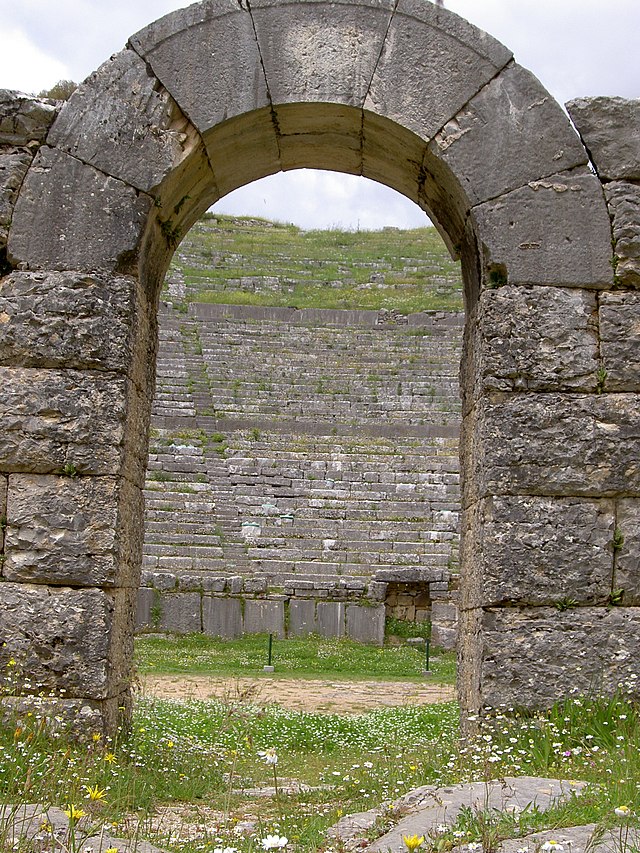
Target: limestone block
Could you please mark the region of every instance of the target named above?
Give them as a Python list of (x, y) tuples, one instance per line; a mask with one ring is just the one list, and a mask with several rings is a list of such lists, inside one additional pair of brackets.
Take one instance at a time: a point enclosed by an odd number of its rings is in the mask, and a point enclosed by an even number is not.
[(244, 607), (244, 633), (248, 634), (265, 633), (272, 633), (279, 637), (284, 637), (284, 601), (246, 599)]
[(126, 271), (132, 266), (153, 200), (121, 182), (58, 150), (44, 147), (38, 153), (24, 181), (15, 207), (8, 243), (9, 259), (30, 269), (44, 268), (53, 269)]
[[(125, 460), (124, 429), (129, 383), (125, 378), (70, 370), (63, 371), (0, 367), (0, 384), (3, 390), (3, 406), (0, 410), (0, 470), (8, 472), (26, 470), (35, 473), (61, 473), (65, 466), (71, 466), (69, 470), (87, 474), (114, 474), (120, 471)], [(141, 470), (144, 457), (138, 460)]]
[(138, 632), (155, 628), (153, 611), (157, 595), (155, 590), (145, 587), (140, 587), (137, 593), (135, 629)]
[(316, 633), (315, 610), (316, 604), (315, 600), (295, 599), (291, 599), (289, 606), (289, 617), (288, 636), (293, 637), (302, 637)]
[(465, 533), (463, 547), (468, 571), (464, 577), (462, 601), (465, 608), (500, 604), (517, 605), (550, 605), (565, 606), (569, 601), (581, 605), (606, 603), (611, 590), (613, 575), (613, 557), (612, 542), (615, 525), (614, 504), (612, 500), (507, 496), (483, 499), (465, 516)]
[(135, 286), (133, 280), (123, 277), (92, 275), (71, 272), (45, 273), (14, 272), (0, 280), (0, 363), (27, 366), (112, 370), (124, 373), (130, 371), (132, 360), (132, 332)]
[(251, 10), (270, 95), (274, 104), (294, 102), (335, 102), (361, 106), (376, 65), (389, 24), (394, 4), (391, 0), (361, 0), (357, 3), (335, 4), (324, 2), (304, 2), (292, 7), (290, 0), (252, 0)]
[(463, 374), (463, 387), (468, 397), (472, 386), (475, 399), (487, 390), (549, 391), (568, 390), (595, 391), (598, 383), (598, 350), (596, 297), (593, 291), (552, 287), (518, 287), (510, 285), (493, 290), (482, 291), (476, 315), (469, 331), (475, 375), (471, 377)]
[(203, 632), (208, 635), (226, 638), (235, 638), (241, 636), (243, 629), (243, 623), (241, 603), (240, 599), (216, 597), (204, 595), (202, 601), (202, 612)]
[(640, 500), (632, 498), (623, 498), (618, 501), (616, 521), (618, 529), (624, 538), (621, 549), (617, 552), (613, 585), (614, 590), (625, 590), (621, 602), (626, 606), (640, 606)]
[(148, 192), (161, 183), (200, 141), (195, 130), (180, 112), (166, 90), (160, 88), (143, 60), (131, 49), (125, 49), (108, 60), (82, 83), (64, 105), (48, 137), (48, 145), (55, 147), (140, 190)]
[(452, 627), (434, 622), (432, 622), (431, 633), (431, 642), (433, 647), (442, 649), (449, 651), (456, 649), (458, 638), (458, 632), (457, 628)]
[(0, 145), (26, 146), (33, 141), (43, 142), (58, 111), (60, 105), (12, 90), (0, 89)]
[(602, 361), (606, 374), (603, 385), (607, 391), (640, 391), (640, 365), (635, 355), (640, 345), (640, 294), (633, 292), (612, 292), (600, 294), (600, 332)]
[(637, 663), (640, 655), (640, 609), (631, 607), (579, 607), (561, 612), (554, 608), (509, 608), (485, 612), (482, 616), (483, 659), (481, 669), (482, 699), (487, 706), (494, 707), (504, 704), (510, 707), (544, 708), (573, 693), (593, 695), (601, 690), (611, 694), (621, 683), (631, 683), (633, 696), (640, 695)]
[[(0, 475), (0, 553), (2, 553), (4, 549), (4, 543), (6, 523), (7, 497), (8, 478)], [(2, 566), (0, 566), (0, 578), (3, 575)]]
[(113, 639), (115, 602), (113, 594), (97, 589), (79, 590), (2, 582), (0, 586), (0, 680), (6, 676), (8, 658), (13, 657), (28, 678), (29, 686), (23, 684), (24, 692), (29, 693), (52, 690), (65, 690), (67, 698), (85, 697), (95, 699), (107, 698), (110, 688), (108, 674), (110, 645)]
[(640, 285), (640, 186), (626, 182), (613, 182), (605, 186), (605, 195), (612, 222), (615, 255), (617, 260), (615, 270), (616, 277), (620, 284), (636, 287)]
[(471, 204), (487, 201), (542, 177), (581, 165), (587, 166), (586, 153), (560, 106), (532, 74), (512, 62), (464, 106), (461, 112), (448, 121), (429, 146), (430, 153), (443, 159), (458, 177)]
[(166, 15), (131, 37), (129, 44), (145, 61), (200, 132), (204, 132), (218, 124), (246, 112), (268, 106), (268, 96), (252, 21), (249, 10), (234, 0), (219, 0), (215, 3), (199, 3)]
[(465, 503), (490, 494), (529, 494), (589, 496), (626, 495), (640, 494), (640, 438), (637, 427), (637, 415), (640, 398), (632, 394), (574, 395), (494, 394), (490, 398), (479, 402), (474, 413), (464, 419), (463, 454), (472, 456), (465, 488)]
[(142, 548), (142, 524), (132, 524), (132, 518), (143, 519), (143, 502), (141, 490), (127, 481), (106, 477), (70, 477), (13, 474), (9, 478), (4, 576), (9, 581), (85, 587), (138, 586), (138, 565)]
[(384, 641), (385, 609), (384, 605), (368, 606), (353, 604), (348, 604), (346, 608), (346, 633), (349, 638), (358, 642), (382, 645)]
[(0, 248), (6, 244), (9, 227), (17, 194), (33, 157), (32, 153), (25, 151), (0, 151)]
[[(363, 115), (362, 128), (362, 174), (366, 177), (391, 186), (420, 205), (419, 188), (423, 179), (422, 166), (426, 150), (426, 142), (404, 128), (373, 112), (365, 111)], [(443, 235), (448, 247), (452, 250), (451, 241)]]
[(485, 287), (492, 287), (503, 282), (516, 285), (549, 285), (590, 288), (610, 288), (613, 278), (610, 222), (600, 181), (586, 169), (579, 169), (530, 182), (525, 186), (473, 208), (471, 216), (483, 249), (485, 266)]
[(328, 638), (339, 638), (345, 636), (346, 625), (345, 618), (345, 604), (342, 602), (318, 602), (316, 612), (316, 619), (317, 631), (320, 636)]
[(198, 633), (202, 631), (201, 603), (201, 594), (197, 592), (176, 592), (162, 594), (159, 601), (160, 611), (160, 619), (158, 627), (160, 631), (177, 634)]
[(593, 97), (572, 100), (566, 106), (570, 116), (580, 134), (600, 177), (606, 181), (623, 179), (640, 180), (640, 99), (626, 99), (619, 97)]
[(497, 41), (453, 13), (418, 0), (400, 0), (390, 25), (365, 103), (365, 109), (383, 115), (409, 129), (423, 139), (431, 139), (479, 91), (510, 61), (512, 54)]

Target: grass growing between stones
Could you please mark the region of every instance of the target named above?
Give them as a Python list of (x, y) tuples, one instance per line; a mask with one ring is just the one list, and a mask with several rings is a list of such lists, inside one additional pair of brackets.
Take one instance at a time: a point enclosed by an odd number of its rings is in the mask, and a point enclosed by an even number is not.
[[(0, 798), (7, 803), (41, 802), (84, 811), (79, 821), (107, 824), (112, 835), (134, 834), (167, 849), (189, 853), (230, 849), (244, 853), (265, 849), (266, 836), (286, 837), (288, 851), (340, 851), (323, 833), (341, 816), (391, 801), (419, 785), (531, 775), (587, 780), (590, 784), (580, 796), (545, 814), (534, 808), (519, 814), (465, 812), (436, 838), (424, 842), (435, 853), (445, 853), (456, 845), (472, 845), (492, 835), (495, 840), (532, 831), (595, 822), (605, 826), (621, 825), (615, 809), (630, 809), (625, 825), (637, 825), (640, 797), (640, 712), (622, 693), (611, 700), (576, 697), (556, 705), (550, 712), (523, 716), (501, 713), (482, 724), (478, 737), (461, 745), (458, 739), (458, 713), (455, 703), (379, 710), (357, 716), (301, 713), (246, 701), (186, 702), (137, 700), (131, 732), (110, 742), (88, 731), (86, 744), (74, 744), (52, 734), (37, 713), (24, 714), (0, 727)], [(3, 840), (0, 827), (0, 850), (15, 849)], [(44, 844), (22, 850), (49, 850)], [(619, 853), (633, 853), (622, 844)]]
[[(345, 639), (329, 639), (312, 637), (303, 639), (273, 640), (273, 661), (277, 671), (269, 678), (285, 677), (382, 680), (423, 680), (422, 672), (425, 665), (424, 650), (405, 645), (385, 646), (364, 645)], [(136, 638), (136, 660), (140, 673), (147, 674), (191, 673), (231, 676), (261, 676), (267, 660), (268, 635), (250, 635), (238, 640), (220, 640), (200, 634), (175, 637), (165, 635), (143, 636)], [(439, 652), (432, 658), (430, 682), (451, 684), (455, 683), (455, 652)]]

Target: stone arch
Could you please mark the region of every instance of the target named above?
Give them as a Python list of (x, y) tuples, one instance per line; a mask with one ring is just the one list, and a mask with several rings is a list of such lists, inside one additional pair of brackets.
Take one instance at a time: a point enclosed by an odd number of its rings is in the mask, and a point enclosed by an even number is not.
[(463, 573), (460, 686), (464, 714), (501, 703), (544, 706), (575, 686), (589, 688), (581, 643), (596, 630), (604, 642), (593, 668), (609, 688), (629, 671), (615, 639), (633, 626), (634, 608), (605, 609), (615, 582), (619, 499), (637, 487), (637, 467), (630, 476), (619, 438), (635, 442), (630, 400), (606, 393), (598, 326), (603, 297), (613, 287), (611, 228), (601, 184), (590, 169), (586, 151), (560, 107), (504, 46), (455, 15), (422, 0), (251, 0), (206, 0), (150, 24), (82, 84), (54, 121), (19, 190), (8, 237), (9, 273), (2, 282), (6, 336), (1, 350), (4, 397), (0, 466), (7, 491), (7, 526), (0, 597), (0, 637), (8, 654), (21, 655), (35, 682), (52, 691), (67, 710), (100, 715), (108, 729), (128, 702), (133, 609), (140, 568), (143, 478), (156, 345), (155, 313), (159, 287), (174, 248), (205, 208), (232, 189), (279, 170), (308, 166), (365, 175), (404, 193), (429, 213), (463, 266), (467, 319), (463, 380)]

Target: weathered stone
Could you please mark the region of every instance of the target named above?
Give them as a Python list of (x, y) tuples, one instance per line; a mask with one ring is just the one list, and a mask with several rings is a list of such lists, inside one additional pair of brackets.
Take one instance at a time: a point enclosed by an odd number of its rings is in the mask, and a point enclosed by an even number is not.
[(160, 613), (159, 630), (177, 634), (184, 634), (202, 631), (201, 602), (201, 595), (197, 592), (175, 592), (162, 595), (159, 601)]
[(477, 235), (484, 248), (485, 287), (494, 287), (504, 283), (519, 285), (549, 285), (589, 288), (610, 288), (613, 280), (610, 222), (601, 184), (586, 168), (531, 181), (525, 186), (473, 208), (471, 216), (476, 225)]
[(612, 587), (613, 592), (623, 590), (621, 602), (624, 606), (640, 607), (640, 500), (632, 498), (623, 498), (618, 501), (617, 507), (616, 524), (619, 532), (623, 538), (621, 548), (616, 552), (614, 577)]
[[(446, 162), (454, 174), (460, 176), (465, 194), (472, 205), (500, 196), (533, 180), (587, 163), (586, 153), (560, 106), (533, 75), (512, 62), (464, 106), (463, 110), (447, 123), (430, 144), (429, 151)], [(487, 168), (487, 164), (499, 164), (499, 168)]]
[(292, 599), (289, 605), (289, 616), (288, 635), (292, 637), (302, 637), (316, 633), (315, 614), (316, 603), (314, 600)]
[(280, 104), (276, 109), (279, 134), (278, 141), (281, 165), (284, 170), (308, 167), (322, 169), (331, 169), (351, 174), (360, 174), (362, 167), (362, 114), (360, 110), (339, 104), (305, 104)]
[(465, 502), (492, 494), (526, 494), (591, 496), (598, 497), (620, 494), (640, 494), (640, 436), (637, 429), (638, 395), (629, 394), (576, 395), (494, 394), (476, 404), (476, 410), (464, 420), (464, 453), (469, 452), (469, 441), (473, 447)]
[(499, 605), (554, 605), (562, 608), (570, 605), (606, 604), (611, 590), (613, 571), (614, 502), (610, 500), (505, 496), (481, 500), (466, 514), (463, 545), (468, 573), (463, 586), (462, 606), (466, 608)]
[[(550, 287), (517, 287), (510, 285), (482, 292), (475, 317), (467, 333), (471, 339), (465, 355), (473, 364), (463, 376), (463, 389), (467, 398), (477, 398), (487, 391), (552, 391), (566, 390), (595, 391), (598, 384), (598, 366), (597, 312), (595, 293), (584, 290)], [(465, 409), (470, 404), (466, 398)]]
[(594, 97), (571, 100), (566, 106), (570, 116), (580, 134), (600, 177), (604, 180), (616, 180), (623, 179), (640, 180), (640, 99), (626, 99), (618, 97)]
[(345, 636), (346, 624), (345, 604), (342, 602), (318, 602), (316, 609), (316, 621), (317, 631), (320, 636), (328, 638), (339, 638)]
[(198, 3), (167, 15), (132, 36), (128, 43), (145, 61), (199, 131), (203, 132), (222, 122), (247, 112), (268, 106), (269, 102), (250, 11), (234, 0), (220, 0), (215, 3)]
[(0, 145), (26, 146), (33, 141), (43, 142), (60, 106), (50, 101), (46, 101), (12, 90), (0, 89)]
[(208, 635), (226, 638), (235, 638), (241, 636), (243, 629), (243, 624), (241, 600), (233, 598), (221, 598), (204, 595), (202, 601), (202, 614), (203, 632)]
[[(4, 549), (4, 544), (6, 525), (7, 496), (8, 478), (4, 476), (0, 476), (0, 553), (3, 553)], [(0, 564), (0, 577), (3, 577), (3, 568)]]
[(612, 222), (614, 245), (614, 252), (616, 260), (615, 273), (617, 281), (623, 285), (636, 287), (640, 285), (640, 186), (626, 182), (615, 182), (605, 185), (605, 194)]
[(296, 13), (292, 14), (290, 0), (253, 0), (251, 10), (270, 96), (274, 104), (297, 102), (334, 102), (362, 106), (382, 48), (394, 5), (393, 0), (364, 0), (351, 4), (328, 4), (324, 2), (307, 2), (296, 5)]
[[(135, 392), (126, 378), (69, 370), (64, 371), (0, 367), (0, 383), (3, 390), (3, 407), (0, 411), (0, 471), (27, 471), (38, 473), (62, 473), (66, 466), (69, 473), (98, 474), (115, 474), (123, 470), (123, 464), (131, 465), (131, 478), (141, 484), (144, 480), (143, 469), (144, 457), (128, 452), (124, 445), (124, 425), (128, 400)], [(144, 444), (147, 428), (142, 428), (142, 436), (137, 438)], [(138, 424), (129, 424), (131, 430)]]
[(113, 640), (115, 601), (114, 595), (98, 589), (79, 590), (2, 582), (0, 586), (0, 680), (6, 680), (8, 658), (16, 659), (20, 671), (25, 672), (25, 682), (19, 686), (22, 692), (33, 693), (64, 690), (68, 699), (80, 698), (103, 699), (108, 697), (110, 688), (108, 673), (111, 641)]
[(631, 685), (632, 695), (639, 695), (637, 662), (640, 655), (640, 609), (631, 607), (581, 607), (560, 611), (555, 608), (512, 608), (489, 610), (482, 615), (482, 634), (484, 647), (481, 677), (483, 700), (488, 706), (526, 707), (530, 709), (550, 707), (569, 686), (575, 694), (592, 695), (602, 692), (609, 695), (626, 682)]
[(284, 601), (264, 600), (246, 599), (244, 605), (244, 633), (250, 634), (263, 633), (271, 633), (279, 637), (285, 637), (284, 624)]
[(0, 248), (6, 245), (9, 226), (12, 218), (14, 205), (21, 185), (33, 157), (30, 152), (22, 151), (13, 151), (5, 152), (0, 149)]
[(9, 480), (4, 576), (8, 581), (86, 587), (137, 586), (142, 545), (142, 532), (140, 524), (132, 525), (129, 520), (142, 517), (142, 491), (127, 481), (104, 477), (69, 477), (34, 475), (10, 475)]
[(633, 292), (614, 292), (601, 294), (599, 304), (601, 352), (603, 365), (606, 374), (603, 383), (606, 391), (640, 391), (640, 365), (637, 359), (629, 357), (631, 352), (635, 352), (640, 345), (640, 294)]
[(131, 49), (125, 49), (108, 60), (79, 86), (63, 107), (48, 138), (47, 143), (140, 190), (148, 192), (160, 184), (200, 141), (195, 130), (180, 112), (167, 92), (158, 87), (158, 81), (151, 75), (145, 62)]
[(346, 633), (349, 638), (358, 642), (371, 643), (378, 645), (382, 645), (384, 641), (385, 613), (385, 605), (371, 606), (366, 606), (354, 604), (348, 604), (346, 610)]
[(125, 277), (93, 276), (81, 273), (62, 272), (42, 273), (15, 272), (0, 280), (0, 363), (49, 368), (95, 368), (130, 373), (133, 356), (133, 319), (135, 284), (133, 280)]
[(127, 272), (132, 265), (152, 206), (151, 198), (58, 150), (42, 147), (27, 174), (15, 206), (8, 244), (9, 259), (30, 269), (47, 268), (95, 271), (102, 269), (112, 272)]
[(366, 110), (383, 115), (412, 131), (423, 139), (429, 139), (460, 111), (462, 107), (508, 63), (512, 54), (498, 42), (453, 13), (416, 0), (400, 0), (394, 13), (365, 103)]
[(157, 627), (154, 623), (154, 606), (157, 600), (157, 591), (147, 587), (138, 588), (136, 606), (136, 616), (135, 627), (136, 631), (143, 631), (153, 629)]

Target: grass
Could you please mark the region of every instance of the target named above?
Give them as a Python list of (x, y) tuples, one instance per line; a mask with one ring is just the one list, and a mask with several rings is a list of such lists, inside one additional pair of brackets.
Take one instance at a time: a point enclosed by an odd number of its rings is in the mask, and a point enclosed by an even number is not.
[[(273, 662), (276, 668), (275, 677), (325, 678), (351, 680), (423, 680), (424, 651), (407, 645), (386, 645), (381, 647), (361, 644), (345, 639), (324, 639), (317, 636), (304, 639), (273, 640)], [(237, 640), (221, 640), (200, 634), (184, 637), (157, 635), (136, 637), (136, 660), (139, 671), (143, 674), (183, 673), (212, 674), (224, 676), (262, 676), (262, 666), (267, 662), (267, 635), (250, 635)], [(455, 653), (436, 654), (431, 665), (432, 672), (431, 681), (450, 684), (455, 682)]]
[[(514, 816), (495, 811), (467, 809), (435, 839), (428, 838), (425, 847), (435, 853), (475, 841), (496, 845), (502, 837), (595, 822), (600, 828), (615, 827), (620, 841), (617, 853), (633, 853), (625, 828), (637, 829), (640, 797), (640, 711), (622, 691), (611, 699), (573, 696), (543, 713), (523, 715), (505, 711), (483, 721), (478, 736), (461, 743), (458, 738), (458, 713), (456, 703), (383, 709), (356, 716), (296, 712), (231, 697), (225, 701), (185, 703), (137, 699), (131, 731), (110, 742), (89, 733), (86, 744), (70, 743), (55, 735), (37, 713), (25, 714), (0, 726), (0, 799), (6, 803), (37, 802), (67, 807), (72, 804), (88, 813), (83, 822), (113, 823), (112, 834), (134, 833), (168, 850), (186, 853), (232, 848), (240, 853), (260, 851), (266, 834), (287, 835), (289, 851), (341, 851), (325, 839), (324, 831), (342, 815), (372, 807), (424, 784), (444, 785), (467, 780), (499, 779), (513, 775), (539, 775), (562, 779), (583, 779), (589, 783), (583, 794), (546, 813), (534, 808)], [(185, 643), (174, 641), (173, 652), (188, 661), (193, 645), (190, 637)], [(158, 807), (175, 816), (170, 826), (158, 827)], [(278, 785), (278, 795), (258, 796), (252, 788)], [(291, 779), (309, 785), (310, 789), (291, 793), (286, 787)], [(633, 811), (622, 823), (613, 811), (625, 804)], [(15, 849), (0, 827), (0, 851)], [(277, 765), (267, 764), (265, 750), (277, 752)], [(45, 847), (23, 846), (20, 853), (32, 853)], [(13, 671), (5, 686), (19, 683)]]
[[(185, 285), (185, 303), (196, 302), (287, 307), (377, 310), (385, 308), (407, 313), (428, 310), (462, 311), (462, 288), (459, 262), (453, 262), (435, 228), (354, 232), (341, 230), (303, 231), (295, 226), (265, 220), (209, 214), (195, 224), (175, 254), (169, 274), (179, 274)], [(170, 298), (166, 284), (164, 298)]]

